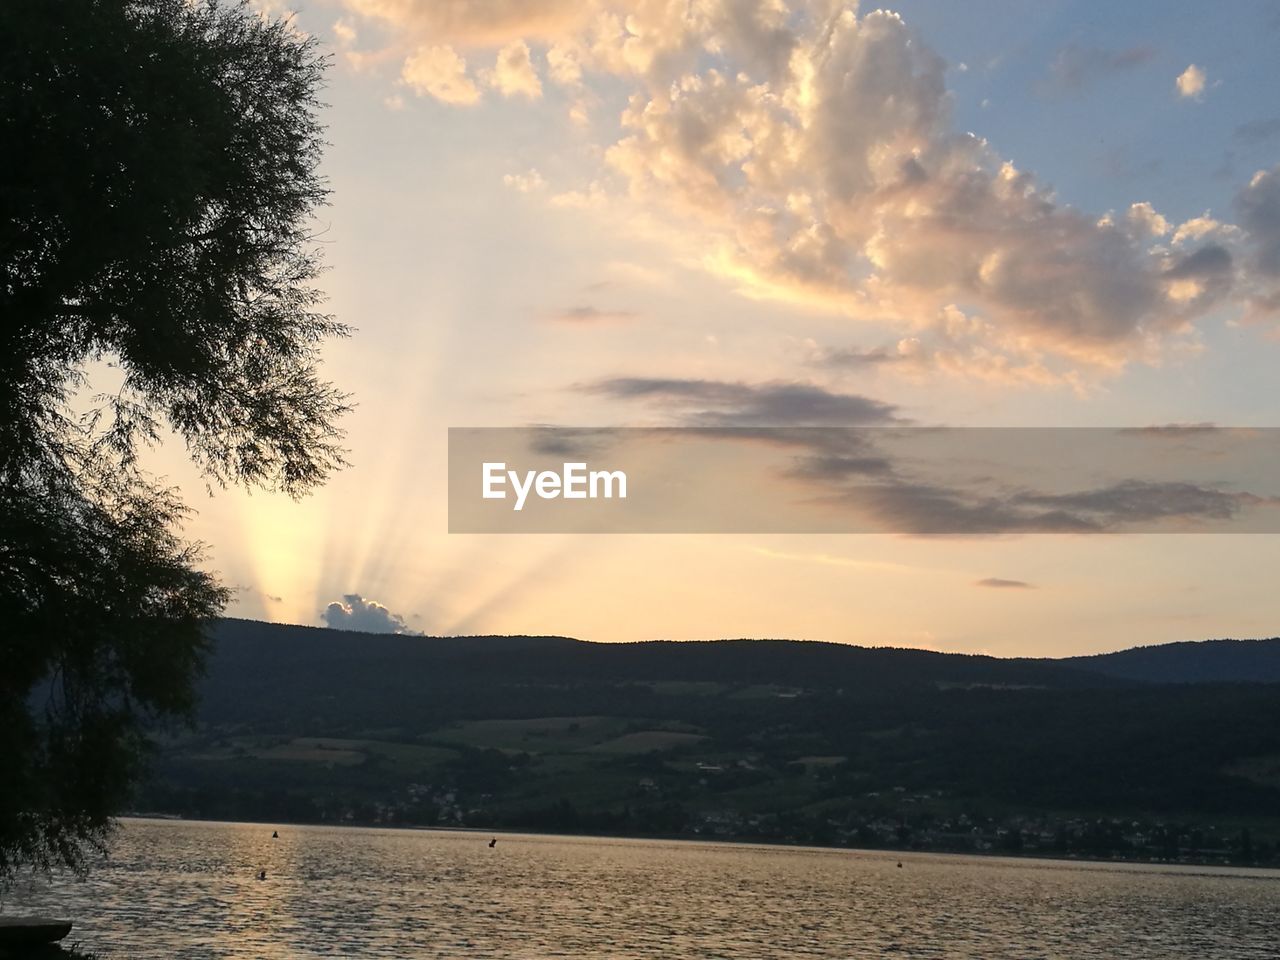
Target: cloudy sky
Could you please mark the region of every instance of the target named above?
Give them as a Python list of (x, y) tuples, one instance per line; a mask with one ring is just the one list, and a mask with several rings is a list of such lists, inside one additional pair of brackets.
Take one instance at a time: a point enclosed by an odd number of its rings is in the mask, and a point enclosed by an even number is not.
[(332, 201), (320, 225), (329, 309), (359, 332), (327, 352), (327, 372), (359, 402), (348, 422), (352, 467), (305, 501), (228, 491), (207, 499), (177, 450), (162, 452), (162, 468), (200, 511), (188, 532), (209, 543), (213, 566), (239, 590), (232, 614), (286, 622), (444, 633), (558, 633), (599, 640), (765, 635), (1009, 654), (1067, 654), (1187, 638), (1275, 635), (1276, 536), (1019, 534), (937, 538), (899, 535), (449, 536), (445, 492), (448, 426), (685, 424), (709, 409), (721, 425), (872, 423), (877, 417), (956, 426), (1280, 425), (1280, 61), (1280, 12), (1273, 3), (901, 2), (891, 12), (828, 0), (297, 0), (295, 23), (334, 53), (326, 95)]

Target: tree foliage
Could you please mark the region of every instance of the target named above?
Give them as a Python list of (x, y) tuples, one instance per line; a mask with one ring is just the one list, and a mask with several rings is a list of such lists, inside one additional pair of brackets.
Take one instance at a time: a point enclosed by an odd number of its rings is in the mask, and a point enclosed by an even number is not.
[[(319, 376), (318, 348), (347, 330), (319, 309), (313, 215), (327, 194), (316, 170), (323, 145), (317, 98), (325, 62), (312, 41), (240, 4), (173, 0), (15, 0), (0, 5), (0, 279), (0, 753), (0, 881), (22, 865), (80, 864), (86, 849), (102, 841), (143, 760), (147, 722), (188, 709), (205, 644), (204, 628), (226, 603), (229, 593), (199, 568), (200, 550), (179, 535), (185, 509), (174, 491), (160, 488), (139, 466), (140, 450), (173, 432), (211, 480), (304, 493), (342, 463), (338, 422), (347, 398)], [(104, 369), (115, 382), (107, 394), (90, 392)]]

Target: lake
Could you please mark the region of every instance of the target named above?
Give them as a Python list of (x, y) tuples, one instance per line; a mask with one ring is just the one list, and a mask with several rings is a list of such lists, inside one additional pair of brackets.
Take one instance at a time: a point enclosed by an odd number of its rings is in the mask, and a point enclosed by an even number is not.
[(928, 957), (1085, 959), (1276, 958), (1280, 936), (1280, 873), (1262, 870), (1068, 862), (700, 843), (498, 834), (493, 849), (487, 833), (283, 826), (273, 841), (271, 825), (126, 820), (115, 840), (111, 857), (84, 881), (58, 879), (6, 895), (3, 912), (64, 914), (77, 921), (71, 939), (111, 960), (226, 958), (257, 960), (332, 957), (417, 958), (638, 958)]

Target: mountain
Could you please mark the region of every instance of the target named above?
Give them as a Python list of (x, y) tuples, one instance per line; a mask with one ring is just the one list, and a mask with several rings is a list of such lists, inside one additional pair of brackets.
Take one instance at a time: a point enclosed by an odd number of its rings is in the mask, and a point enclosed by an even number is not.
[[(431, 689), (433, 706), (445, 702), (451, 710), (468, 710), (467, 700), (458, 698), (457, 684), (508, 687), (534, 681), (549, 691), (572, 685), (579, 696), (591, 687), (672, 681), (736, 685), (777, 684), (871, 696), (898, 690), (979, 686), (1065, 689), (1117, 685), (1110, 677), (1053, 661), (939, 653), (915, 649), (869, 648), (833, 643), (766, 640), (668, 641), (608, 644), (557, 637), (515, 636), (429, 637), (362, 633), (224, 619), (213, 629), (213, 652), (203, 690), (206, 714), (222, 718), (242, 717), (245, 712), (280, 712), (288, 698), (302, 698), (313, 704), (342, 693), (346, 708), (377, 711), (434, 709), (423, 704), (423, 690)], [(513, 704), (487, 704), (485, 709), (515, 709)]]
[(161, 733), (153, 776), (138, 798), (139, 810), (216, 818), (459, 825), (973, 849), (1014, 843), (1061, 852), (1149, 849), (1216, 848), (1208, 841), (1248, 824), (1252, 859), (1280, 836), (1280, 695), (1267, 683), (1220, 683), (1239, 676), (1264, 677), (1278, 644), (1192, 644), (1065, 660), (1010, 659), (772, 639), (596, 644), (563, 637), (429, 637), (363, 634), (226, 619), (215, 626), (195, 726)]
[(1075, 668), (1116, 678), (1153, 683), (1280, 683), (1280, 638), (1249, 640), (1225, 639), (1176, 643), (1134, 648), (1106, 654), (1068, 658), (1059, 662)]

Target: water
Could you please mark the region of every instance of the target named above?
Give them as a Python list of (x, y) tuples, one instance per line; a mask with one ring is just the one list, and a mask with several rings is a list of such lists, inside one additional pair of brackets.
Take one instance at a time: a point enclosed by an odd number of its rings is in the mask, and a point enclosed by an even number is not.
[(285, 826), (273, 841), (270, 826), (135, 820), (124, 822), (111, 858), (85, 881), (62, 880), (25, 889), (5, 899), (5, 913), (43, 912), (75, 918), (72, 939), (112, 960), (332, 958), (650, 958), (937, 957), (1000, 960), (1269, 958), (1280, 956), (1280, 874), (1271, 871), (1093, 864), (692, 843), (502, 835), (492, 850), (485, 834)]

